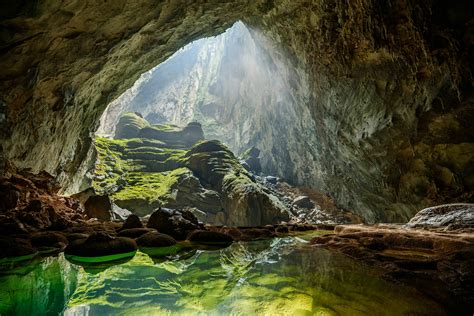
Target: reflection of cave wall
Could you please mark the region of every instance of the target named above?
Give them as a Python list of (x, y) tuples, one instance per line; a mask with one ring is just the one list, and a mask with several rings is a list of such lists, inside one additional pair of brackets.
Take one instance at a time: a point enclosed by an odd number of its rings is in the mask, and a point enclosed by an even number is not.
[[(469, 120), (472, 116), (472, 84), (470, 77), (473, 38), (472, 7), (469, 1), (352, 1), (332, 0), (312, 1), (174, 1), (170, 2), (143, 0), (97, 2), (70, 1), (66, 3), (5, 1), (1, 4), (0, 99), (7, 107), (6, 122), (2, 120), (2, 144), (5, 155), (19, 165), (37, 170), (44, 169), (59, 175), (59, 179), (73, 190), (79, 182), (72, 175), (78, 171), (90, 145), (90, 134), (95, 130), (101, 113), (108, 103), (132, 85), (141, 73), (162, 62), (180, 47), (199, 37), (218, 34), (239, 19), (264, 34), (274, 45), (282, 45), (292, 69), (299, 78), (301, 91), (307, 91), (300, 105), (308, 114), (300, 114), (290, 129), (274, 124), (263, 129), (276, 140), (283, 133), (290, 133), (292, 141), (288, 147), (276, 141), (262, 149), (277, 158), (271, 170), (299, 182), (315, 185), (328, 191), (344, 206), (354, 208), (369, 219), (403, 220), (418, 207), (437, 201), (472, 200), (472, 127)], [(451, 89), (454, 83), (459, 91)]]

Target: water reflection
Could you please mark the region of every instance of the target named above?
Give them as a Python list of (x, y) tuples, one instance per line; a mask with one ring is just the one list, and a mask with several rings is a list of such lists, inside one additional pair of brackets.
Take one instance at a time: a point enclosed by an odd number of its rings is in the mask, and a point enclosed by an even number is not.
[(139, 251), (131, 261), (89, 273), (82, 267), (70, 263), (61, 255), (56, 258), (48, 258), (23, 275), (8, 274), (0, 277), (2, 285), (0, 292), (0, 315), (12, 314), (23, 315), (63, 313), (67, 315), (165, 315), (169, 314), (202, 315), (229, 315), (233, 314), (256, 315), (365, 315), (369, 314), (386, 315), (432, 315), (434, 311), (441, 311), (440, 306), (411, 289), (388, 283), (380, 279), (376, 272), (356, 263), (345, 257), (320, 249), (314, 249), (300, 240), (290, 237), (273, 240), (233, 244), (224, 250), (196, 250), (171, 260), (154, 259)]

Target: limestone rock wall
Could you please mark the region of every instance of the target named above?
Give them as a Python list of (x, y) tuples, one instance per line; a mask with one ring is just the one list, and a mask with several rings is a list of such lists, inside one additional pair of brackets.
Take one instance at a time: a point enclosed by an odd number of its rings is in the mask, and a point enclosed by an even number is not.
[[(72, 191), (78, 188), (81, 178), (79, 170), (86, 170), (92, 134), (106, 105), (133, 84), (139, 75), (160, 63), (185, 44), (200, 37), (218, 34), (240, 19), (252, 28), (260, 31), (285, 52), (274, 56), (290, 66), (299, 79), (294, 89), (300, 91), (301, 101), (294, 109), (299, 119), (292, 128), (270, 127), (263, 151), (276, 157), (271, 170), (295, 182), (309, 184), (329, 192), (341, 205), (355, 210), (369, 221), (386, 220), (405, 221), (417, 208), (441, 199), (449, 202), (472, 199), (472, 124), (467, 123), (472, 114), (472, 55), (473, 39), (472, 6), (469, 1), (430, 1), (400, 0), (387, 2), (366, 0), (348, 2), (340, 0), (183, 1), (119, 0), (114, 2), (77, 1), (59, 2), (51, 1), (29, 2), (6, 1), (1, 4), (0, 67), (1, 124), (3, 156), (20, 166), (52, 172)], [(285, 143), (280, 136), (285, 133), (290, 141)]]

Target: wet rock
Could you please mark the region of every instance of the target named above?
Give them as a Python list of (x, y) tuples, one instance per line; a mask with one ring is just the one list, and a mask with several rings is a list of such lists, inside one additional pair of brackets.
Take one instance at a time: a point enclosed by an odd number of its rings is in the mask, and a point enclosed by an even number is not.
[(129, 229), (134, 228), (142, 228), (144, 227), (140, 219), (137, 215), (131, 214), (133, 215), (128, 216), (123, 225), (120, 229), (121, 230)]
[(80, 233), (70, 233), (66, 235), (66, 239), (67, 238), (69, 243), (79, 240), (84, 240), (88, 238), (90, 234)]
[(267, 229), (261, 228), (241, 228), (240, 231), (242, 235), (241, 234), (240, 240), (248, 241), (253, 240), (269, 239), (275, 237), (275, 233)]
[(58, 232), (51, 231), (49, 232), (40, 232), (32, 234), (30, 239), (32, 246), (36, 248), (49, 247), (57, 248), (62, 249), (68, 245), (69, 243), (68, 239), (62, 234)]
[(147, 233), (154, 231), (153, 229), (147, 228), (130, 228), (128, 229), (124, 229), (120, 231), (117, 235), (121, 237), (127, 237), (135, 239)]
[(137, 246), (134, 240), (126, 237), (117, 237), (115, 238), (105, 233), (98, 232), (91, 235), (85, 240), (78, 240), (77, 242), (69, 244), (65, 251), (65, 254), (83, 257), (98, 257), (133, 252), (137, 250)]
[(315, 205), (313, 201), (307, 196), (299, 196), (293, 200), (293, 204), (298, 207), (300, 208), (311, 209), (315, 207)]
[(166, 234), (159, 233), (155, 231), (151, 232), (149, 232), (139, 237), (136, 241), (139, 247), (167, 247), (172, 246), (176, 244), (176, 240), (172, 237)]
[(156, 229), (160, 232), (169, 235), (178, 240), (184, 240), (189, 232), (200, 228), (197, 218), (191, 212), (187, 211), (181, 211), (163, 208), (160, 208), (151, 214), (146, 227)]
[[(414, 287), (440, 301), (446, 300), (447, 297), (455, 298), (461, 305), (474, 307), (474, 296), (472, 290), (472, 282), (474, 278), (474, 234), (468, 233), (431, 231), (423, 229), (407, 229), (400, 225), (381, 225), (374, 226), (358, 225), (344, 225), (336, 226), (334, 234), (316, 237), (311, 240), (312, 244), (342, 253), (348, 256), (379, 268), (384, 278)], [(436, 291), (422, 284), (427, 281), (442, 284)]]
[(17, 257), (27, 256), (36, 254), (37, 252), (32, 246), (29, 240), (19, 238), (5, 237), (0, 236), (0, 259), (6, 258)]
[(474, 204), (469, 204), (458, 203), (454, 204), (447, 204), (426, 208), (417, 213), (406, 225), (408, 227), (441, 228), (445, 230), (462, 229), (474, 229)]
[(102, 221), (107, 221), (111, 220), (112, 216), (112, 205), (108, 196), (94, 195), (96, 196), (90, 196), (84, 204), (85, 209), (86, 213), (89, 218), (96, 218)]
[(231, 235), (225, 233), (213, 231), (198, 230), (191, 233), (188, 238), (189, 241), (198, 243), (207, 244), (219, 244), (230, 245), (233, 241), (233, 239)]

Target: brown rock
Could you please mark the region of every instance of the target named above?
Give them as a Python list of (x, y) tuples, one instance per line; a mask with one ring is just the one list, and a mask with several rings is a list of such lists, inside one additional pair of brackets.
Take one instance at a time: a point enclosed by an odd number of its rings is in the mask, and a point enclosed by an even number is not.
[(155, 231), (154, 229), (146, 228), (129, 228), (131, 229), (127, 229), (121, 230), (118, 234), (118, 236), (123, 237), (127, 237), (135, 239), (147, 233)]
[(120, 230), (123, 230), (133, 228), (142, 228), (144, 227), (140, 219), (137, 215), (133, 214), (131, 214), (125, 221), (123, 225)]
[(89, 218), (96, 218), (102, 221), (107, 221), (111, 220), (112, 216), (112, 206), (110, 200), (108, 196), (103, 196), (98, 195), (94, 196), (90, 196), (84, 205), (86, 213)]
[(232, 243), (233, 239), (231, 235), (225, 233), (213, 231), (197, 230), (196, 230), (189, 235), (188, 240), (193, 242), (207, 244), (223, 244), (228, 245)]
[(74, 243), (69, 244), (65, 251), (66, 254), (84, 257), (95, 257), (125, 253), (137, 251), (137, 245), (133, 239), (122, 237), (117, 237), (115, 238), (105, 233), (94, 233), (85, 240), (79, 240)]
[(176, 242), (174, 238), (168, 235), (159, 233), (155, 231), (153, 231), (145, 234), (139, 237), (136, 241), (139, 247), (168, 247), (176, 244)]
[(66, 247), (69, 243), (68, 239), (62, 234), (58, 232), (49, 231), (47, 232), (41, 232), (35, 233), (31, 235), (31, 243), (35, 248), (46, 247), (62, 248)]

